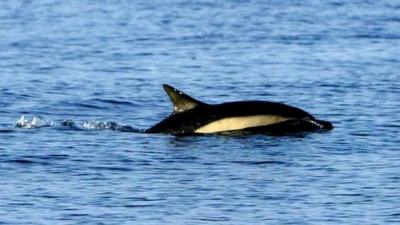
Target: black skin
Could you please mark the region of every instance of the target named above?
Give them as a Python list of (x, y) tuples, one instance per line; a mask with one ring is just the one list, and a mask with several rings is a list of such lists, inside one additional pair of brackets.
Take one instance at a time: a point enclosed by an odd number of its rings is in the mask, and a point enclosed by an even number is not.
[(173, 113), (163, 120), (146, 131), (148, 133), (161, 133), (184, 134), (193, 134), (195, 130), (208, 123), (224, 118), (245, 116), (262, 115), (276, 115), (294, 119), (271, 125), (248, 128), (241, 130), (247, 133), (260, 133), (279, 134), (318, 130), (321, 129), (327, 129), (329, 130), (333, 128), (332, 124), (329, 122), (318, 120), (308, 113), (298, 108), (290, 106), (280, 103), (260, 101), (242, 101), (240, 102), (232, 102), (214, 105), (202, 104), (192, 109), (179, 113)]

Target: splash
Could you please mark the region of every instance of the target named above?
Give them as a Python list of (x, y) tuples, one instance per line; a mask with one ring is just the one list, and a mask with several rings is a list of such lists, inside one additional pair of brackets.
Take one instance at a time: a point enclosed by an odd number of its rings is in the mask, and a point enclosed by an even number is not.
[(19, 120), (17, 121), (15, 126), (19, 128), (28, 129), (39, 128), (44, 127), (48, 127), (52, 125), (52, 124), (41, 117), (35, 116), (34, 116), (30, 118), (26, 118), (25, 116), (21, 116)]
[(93, 120), (85, 121), (63, 120), (55, 121), (48, 121), (42, 117), (38, 116), (27, 117), (22, 115), (15, 124), (15, 127), (25, 129), (33, 129), (45, 127), (65, 128), (69, 129), (80, 130), (110, 130), (124, 132), (142, 132), (142, 130), (120, 123), (109, 121), (97, 121)]

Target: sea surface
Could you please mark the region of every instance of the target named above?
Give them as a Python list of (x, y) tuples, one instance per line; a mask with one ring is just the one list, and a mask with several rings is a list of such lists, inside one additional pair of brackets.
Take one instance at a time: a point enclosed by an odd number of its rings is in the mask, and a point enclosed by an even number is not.
[[(258, 1), (254, 0), (210, 1), (110, 1), (2, 0), (0, 8), (0, 224), (178, 224), (400, 224), (400, 1), (392, 1)], [(148, 134), (141, 132), (167, 116), (173, 108), (162, 88), (163, 82), (169, 84), (204, 102), (213, 103), (242, 100), (261, 100), (281, 102), (304, 109), (320, 119), (331, 121), (335, 127), (332, 131), (276, 137), (261, 135), (215, 135), (178, 137), (166, 134)]]

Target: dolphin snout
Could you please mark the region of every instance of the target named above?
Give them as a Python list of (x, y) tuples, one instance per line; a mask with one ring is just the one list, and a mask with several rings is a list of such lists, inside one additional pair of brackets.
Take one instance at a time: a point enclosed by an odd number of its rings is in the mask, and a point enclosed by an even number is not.
[(330, 130), (333, 129), (333, 126), (331, 122), (320, 120), (315, 121), (320, 124), (322, 127), (322, 129), (326, 129)]

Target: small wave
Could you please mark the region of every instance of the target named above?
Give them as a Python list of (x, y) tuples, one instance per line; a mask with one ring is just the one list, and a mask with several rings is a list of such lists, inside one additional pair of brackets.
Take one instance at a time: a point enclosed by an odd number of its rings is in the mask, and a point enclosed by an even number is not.
[(11, 163), (26, 164), (31, 164), (35, 162), (30, 160), (24, 159), (15, 159), (6, 161), (5, 162)]
[(70, 105), (79, 107), (83, 108), (96, 109), (107, 109), (104, 107), (93, 104), (87, 103), (69, 103)]
[(93, 99), (93, 100), (98, 102), (110, 104), (115, 105), (122, 105), (133, 106), (137, 106), (133, 103), (128, 101), (115, 100), (109, 99), (104, 99), (97, 98)]
[(254, 165), (271, 164), (287, 164), (286, 162), (274, 160), (258, 161), (243, 161), (239, 160), (241, 161), (231, 161), (231, 163), (247, 165)]
[(0, 129), (0, 133), (11, 133), (15, 131), (11, 129)]
[(124, 132), (142, 132), (142, 130), (123, 124), (115, 122), (109, 121), (97, 121), (93, 120), (85, 121), (63, 120), (57, 121), (49, 121), (39, 116), (35, 116), (29, 117), (21, 116), (15, 124), (15, 127), (25, 129), (33, 129), (45, 127), (65, 128), (69, 129), (82, 130), (110, 130)]

